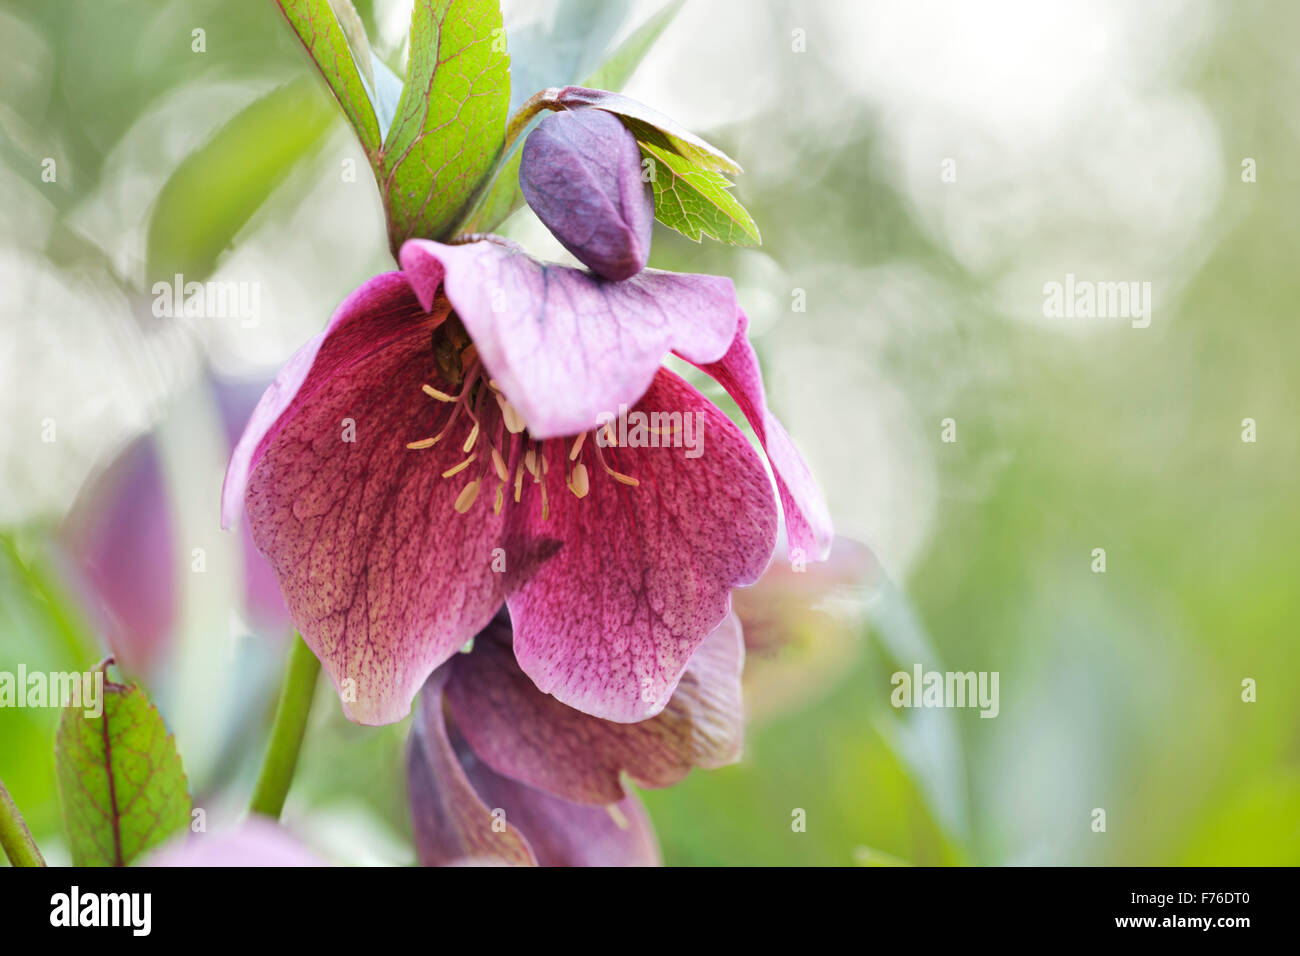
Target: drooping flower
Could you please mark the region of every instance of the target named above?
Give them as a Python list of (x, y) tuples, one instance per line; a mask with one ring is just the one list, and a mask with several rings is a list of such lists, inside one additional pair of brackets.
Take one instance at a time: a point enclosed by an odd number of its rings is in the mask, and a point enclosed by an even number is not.
[(743, 729), (740, 681), (745, 649), (736, 617), (730, 614), (697, 650), (666, 708), (654, 718), (635, 724), (616, 723), (579, 712), (540, 692), (514, 661), (509, 616), (503, 611), (476, 637), (470, 652), (456, 655), (432, 675), (421, 696), (408, 753), (408, 786), (418, 854), (425, 866), (470, 862), (549, 865), (653, 865), (659, 862), (657, 844), (643, 807), (623, 786), (624, 775), (643, 787), (663, 787), (678, 782), (693, 767), (718, 767), (734, 761), (740, 754)]
[[(777, 507), (763, 462), (737, 427), (687, 382), (661, 365), (671, 352), (721, 382), (750, 422), (772, 467), (791, 545), (813, 561), (825, 557), (832, 536), (826, 509), (806, 466), (766, 404), (759, 366), (730, 279), (641, 270), (649, 234), (634, 206), (632, 154), (616, 149), (603, 173), (593, 141), (621, 143), (604, 111), (603, 120), (580, 119), (544, 136), (520, 182), (540, 184), (583, 212), (575, 220), (556, 207), (547, 214), (569, 244), (602, 269), (630, 275), (623, 281), (536, 260), (497, 236), (456, 244), (410, 239), (400, 249), (402, 271), (373, 278), (343, 302), (324, 332), (292, 357), (259, 404), (231, 460), (222, 499), (225, 524), (246, 507), (256, 542), (273, 563), (295, 622), (340, 691), (346, 713), (361, 724), (398, 721), (429, 674), (489, 622), (503, 602), (509, 607), (518, 664), (540, 690), (588, 714), (631, 724), (663, 710), (696, 648), (730, 611), (730, 588), (753, 583), (769, 562), (777, 533)], [(573, 87), (559, 98), (595, 93)]]
[[(275, 568), (293, 618), (338, 688), (349, 717), (366, 724), (403, 718), (425, 678), (488, 622), (504, 600), (510, 607), (518, 662), (540, 689), (588, 713), (623, 722), (641, 721), (663, 709), (694, 650), (728, 613), (731, 587), (756, 581), (773, 553), (778, 515), (763, 464), (737, 427), (702, 395), (659, 363), (670, 350), (720, 380), (752, 424), (773, 467), (791, 541), (816, 560), (829, 546), (829, 520), (812, 479), (783, 429), (766, 408), (758, 365), (729, 279), (648, 271), (617, 284), (575, 269), (538, 263), (501, 240), (452, 246), (414, 239), (401, 250), (405, 272), (380, 275), (343, 302), (324, 333), (293, 356), (255, 410), (228, 470), (222, 511), (228, 524), (246, 504), (255, 540)], [(608, 444), (608, 421), (622, 405), (652, 416), (667, 431), (690, 424), (707, 440), (693, 450), (663, 434), (653, 447)]]

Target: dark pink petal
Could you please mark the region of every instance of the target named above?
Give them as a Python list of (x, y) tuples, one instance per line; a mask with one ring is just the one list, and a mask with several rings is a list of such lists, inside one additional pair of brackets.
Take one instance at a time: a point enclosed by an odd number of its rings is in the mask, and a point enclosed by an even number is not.
[(650, 823), (640, 803), (631, 797), (605, 807), (572, 804), (495, 773), (479, 760), (455, 727), (449, 727), (443, 713), (443, 691), (453, 672), (448, 666), (434, 674), (420, 699), (408, 752), (408, 788), (418, 856), (422, 865), (472, 865), (615, 866), (658, 865), (660, 856)]
[(632, 795), (609, 805), (588, 805), (569, 802), (495, 773), (466, 749), (462, 756), (468, 776), (484, 804), (504, 811), (504, 818), (524, 834), (539, 866), (588, 866), (611, 867), (658, 866), (662, 862), (650, 820), (639, 800)]
[(623, 282), (610, 282), (583, 270), (537, 262), (510, 244), (492, 240), (453, 246), (413, 239), (402, 246), (400, 261), (422, 304), (431, 305), (441, 284), (477, 348), (481, 360), (537, 438), (573, 435), (593, 428), (600, 413), (616, 414), (621, 404), (633, 404), (645, 393), (668, 350), (699, 364), (720, 360), (734, 339), (739, 313), (730, 279), (646, 270)]
[(767, 407), (761, 371), (757, 356), (747, 338), (748, 318), (740, 311), (740, 321), (729, 349), (718, 361), (702, 363), (683, 353), (677, 353), (699, 367), (719, 382), (738, 405), (757, 435), (772, 466), (781, 500), (792, 557), (802, 556), (802, 560), (824, 560), (829, 553), (833, 531), (828, 509), (812, 475), (784, 428)]
[(210, 833), (188, 834), (171, 841), (145, 859), (140, 865), (154, 867), (317, 867), (330, 865), (308, 849), (286, 830), (269, 819), (253, 815), (232, 829)]
[[(547, 442), (545, 448), (551, 484), (549, 516), (544, 518), (539, 495), (533, 494), (511, 512), (508, 533), (532, 542), (554, 539), (559, 550), (508, 596), (516, 658), (540, 690), (586, 713), (627, 724), (647, 719), (664, 709), (694, 652), (729, 613), (731, 587), (755, 582), (768, 563), (775, 544), (777, 512), (770, 482), (759, 458), (736, 425), (677, 375), (662, 369), (634, 412), (678, 412), (704, 440), (696, 452), (689, 447), (614, 447), (602, 449), (605, 463), (614, 470), (638, 480), (639, 488), (616, 482), (593, 461), (590, 446), (582, 451), (591, 476), (589, 495), (579, 500), (563, 486), (569, 463), (567, 443)], [(687, 445), (684, 429), (677, 444)]]
[[(242, 509), (248, 478), (276, 434), (319, 391), (328, 388), (332, 375), (364, 361), (370, 351), (385, 348), (424, 316), (407, 281), (399, 271), (378, 275), (353, 291), (338, 307), (324, 331), (303, 345), (288, 361), (256, 405), (233, 452), (225, 478), (222, 499), (222, 527), (234, 525)], [(384, 330), (378, 341), (372, 341), (367, 318), (373, 314), (379, 321), (375, 328)]]
[(495, 771), (573, 802), (609, 804), (626, 796), (620, 776), (624, 771), (640, 786), (665, 788), (683, 779), (693, 766), (716, 768), (740, 758), (744, 720), (740, 688), (745, 648), (738, 621), (733, 613), (698, 647), (668, 705), (657, 717), (635, 724), (616, 723), (584, 714), (539, 691), (514, 660), (509, 619), (501, 614), (476, 637), (472, 653), (456, 656), (448, 665), (452, 673), (445, 695), (457, 722), (474, 752)]
[(148, 674), (165, 658), (177, 613), (177, 557), (167, 496), (157, 449), (149, 438), (138, 439), (82, 493), (66, 524), (63, 536), (82, 590), (99, 619), (98, 624), (120, 664), (129, 673)]
[(634, 135), (614, 116), (598, 109), (548, 114), (528, 137), (522, 150), (518, 181), (526, 202), (564, 247), (597, 274), (611, 280), (628, 279), (644, 269), (650, 250), (654, 217), (652, 186), (642, 178), (641, 153)]
[(430, 679), (418, 704), (407, 753), (408, 791), (418, 858), (424, 866), (440, 866), (474, 862), (502, 862), (515, 865), (533, 865), (536, 860), (527, 842), (509, 820), (498, 819), (476, 794), (449, 737), (443, 713), (443, 688), (450, 673), (444, 667)]
[(489, 621), (504, 597), (505, 577), (491, 570), (492, 549), (498, 545), (502, 522), (482, 500), (462, 515), (453, 506), (470, 476), (443, 479), (441, 473), (463, 459), (460, 447), (470, 427), (464, 418), (437, 447), (414, 452), (405, 443), (430, 436), (440, 405), (421, 393), (422, 384), (435, 382), (429, 333), (442, 315), (426, 315), (400, 275), (369, 284), (340, 307), (323, 339), (295, 357), (262, 401), (228, 473), (227, 490), (240, 487), (249, 461), (256, 464), (247, 480), (246, 506), (254, 540), (273, 565), (294, 621), (340, 692), (345, 714), (357, 723), (378, 724), (401, 720), (426, 677)]

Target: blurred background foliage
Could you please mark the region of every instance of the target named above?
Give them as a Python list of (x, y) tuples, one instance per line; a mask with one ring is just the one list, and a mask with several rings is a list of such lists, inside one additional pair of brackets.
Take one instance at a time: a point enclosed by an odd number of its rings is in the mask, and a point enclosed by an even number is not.
[[(770, 398), (824, 483), (840, 530), (871, 545), (883, 569), (865, 597), (805, 621), (779, 661), (799, 693), (757, 700), (743, 762), (645, 796), (670, 864), (1231, 864), (1300, 862), (1300, 614), (1296, 243), (1300, 7), (1282, 0), (1035, 3), (688, 2), (626, 89), (724, 148), (747, 168), (735, 190), (764, 231), (759, 251), (697, 244), (658, 230), (652, 266), (734, 276), (768, 374)], [(65, 539), (66, 513), (142, 435), (158, 448), (177, 566), (156, 584), (178, 596), (163, 667), (139, 673), (176, 734), (196, 800), (214, 824), (243, 808), (268, 724), (285, 642), (240, 611), (245, 555), (217, 525), (217, 497), (227, 451), (215, 382), (261, 386), (359, 281), (390, 267), (380, 206), (360, 149), (271, 3), (206, 0), (3, 0), (0, 4), (0, 304), (0, 415), (7, 424), (0, 453), (0, 670), (84, 670), (106, 653), (101, 611), (80, 583)], [(401, 760), (405, 729), (350, 726), (323, 688), (285, 820), (340, 863), (412, 863)], [(534, 87), (566, 81), (660, 6), (653, 2), (599, 4), (600, 16), (582, 16), (582, 3), (506, 2), (515, 77)], [(52, 862), (65, 862), (51, 750), (55, 710), (0, 709), (0, 773)], [(1000, 672), (1000, 712), (891, 710), (889, 674), (912, 667)], [(1153, 283), (1152, 323), (1042, 317), (1043, 283), (1078, 278)], [(174, 275), (258, 284), (257, 320), (156, 317), (151, 286)], [(377, 54), (401, 75), (410, 2), (357, 2)], [(537, 254), (566, 258), (526, 209), (506, 229)], [(1241, 701), (1242, 679), (1258, 681), (1258, 701)], [(1106, 809), (1107, 832), (1092, 832), (1092, 808)], [(1241, 441), (1243, 418), (1256, 420), (1258, 442)], [(1106, 574), (1091, 572), (1096, 547), (1107, 549)], [(939, 440), (945, 418), (956, 421), (957, 442)]]

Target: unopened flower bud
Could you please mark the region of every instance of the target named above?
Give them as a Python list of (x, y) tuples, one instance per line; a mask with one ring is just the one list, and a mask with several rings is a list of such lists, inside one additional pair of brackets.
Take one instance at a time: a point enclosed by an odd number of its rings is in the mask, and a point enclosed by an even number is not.
[(522, 151), (519, 180), (524, 199), (562, 245), (596, 274), (612, 280), (624, 280), (639, 273), (646, 264), (650, 250), (654, 212), (651, 186), (641, 178), (641, 151), (634, 136), (616, 116), (598, 108), (556, 112), (548, 115), (528, 137)]

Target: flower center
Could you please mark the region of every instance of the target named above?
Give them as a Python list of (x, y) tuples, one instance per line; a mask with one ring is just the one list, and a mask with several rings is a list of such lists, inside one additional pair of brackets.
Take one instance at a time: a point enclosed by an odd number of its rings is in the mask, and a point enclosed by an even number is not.
[[(543, 521), (549, 519), (552, 458), (562, 455), (563, 484), (578, 500), (586, 497), (590, 491), (591, 473), (596, 468), (621, 484), (638, 488), (638, 479), (611, 468), (599, 441), (586, 441), (593, 429), (570, 438), (537, 440), (527, 434), (524, 418), (489, 377), (457, 316), (453, 312), (433, 333), (433, 353), (440, 380), (451, 388), (446, 391), (424, 383), (422, 392), (447, 411), (439, 431), (431, 437), (406, 443), (411, 451), (431, 448), (470, 425), (460, 448), (467, 457), (441, 474), (447, 480), (465, 474), (471, 475), (454, 502), (455, 511), (464, 514), (474, 505), (485, 483), (495, 483), (493, 511), (500, 514), (508, 497), (519, 504), (528, 486), (538, 487)], [(618, 447), (613, 429), (607, 424), (603, 426), (605, 447)]]

